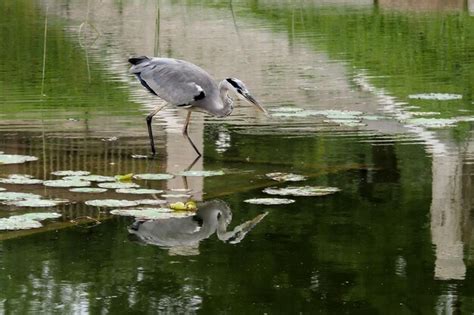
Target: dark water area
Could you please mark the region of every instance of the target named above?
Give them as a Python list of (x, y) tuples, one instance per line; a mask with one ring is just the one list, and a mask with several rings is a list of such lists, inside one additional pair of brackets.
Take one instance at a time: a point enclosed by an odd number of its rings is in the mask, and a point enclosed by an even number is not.
[[(11, 216), (37, 212), (57, 212), (62, 217), (42, 221), (42, 228), (0, 232), (0, 314), (80, 313), (323, 314), (468, 314), (474, 312), (472, 185), (474, 150), (472, 139), (474, 100), (474, 4), (470, 1), (422, 1), (415, 4), (404, 1), (305, 1), (296, 3), (280, 1), (102, 1), (0, 1), (0, 152), (37, 157), (35, 161), (17, 164), (0, 164), (0, 179), (13, 174), (25, 174), (41, 180), (58, 179), (52, 172), (63, 170), (82, 170), (105, 176), (158, 173), (175, 175), (169, 180), (132, 180), (142, 188), (164, 190), (160, 193), (140, 195), (109, 190), (99, 194), (77, 193), (65, 188), (0, 183), (7, 192), (35, 193), (46, 199), (68, 199), (66, 203), (44, 208), (17, 207), (0, 200), (0, 221)], [(170, 107), (157, 115), (153, 125), (158, 154), (154, 159), (146, 158), (150, 152), (145, 116), (163, 101), (147, 93), (128, 71), (127, 58), (134, 55), (153, 55), (190, 60), (206, 69), (218, 80), (231, 76), (241, 79), (273, 115), (270, 119), (238, 100), (233, 114), (223, 119), (193, 113), (189, 134), (204, 156), (196, 161), (194, 151), (180, 133), (187, 113)], [(95, 199), (166, 199), (166, 204), (196, 200), (199, 211), (193, 216), (134, 223), (134, 218), (111, 215), (112, 208), (90, 206), (84, 202)], [(327, 186), (341, 189), (337, 193), (316, 197), (267, 195), (263, 189), (291, 186)], [(294, 203), (282, 205), (252, 205), (244, 200), (269, 197), (293, 198)], [(265, 175), (274, 172), (294, 173), (308, 177), (302, 182), (275, 182)], [(225, 175), (205, 177), (180, 175), (189, 168), (193, 171), (222, 171)], [(190, 196), (168, 197), (162, 195), (184, 193)]]

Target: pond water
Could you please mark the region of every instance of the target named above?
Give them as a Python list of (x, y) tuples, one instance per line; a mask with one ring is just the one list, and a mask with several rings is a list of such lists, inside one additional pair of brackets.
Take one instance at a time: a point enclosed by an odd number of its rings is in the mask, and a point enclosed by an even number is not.
[[(293, 314), (297, 313), (428, 314), (473, 313), (474, 305), (473, 163), (474, 77), (474, 3), (470, 1), (342, 1), (204, 1), (20, 0), (0, 2), (0, 150), (4, 154), (33, 156), (18, 164), (1, 164), (2, 190), (0, 219), (37, 212), (59, 213), (62, 217), (33, 222), (35, 229), (0, 231), (0, 313), (166, 313)], [(169, 108), (157, 115), (153, 125), (158, 156), (150, 160), (145, 115), (163, 102), (146, 92), (128, 72), (127, 58), (134, 55), (157, 55), (189, 60), (208, 70), (217, 80), (230, 76), (243, 80), (258, 100), (274, 115), (270, 119), (238, 100), (233, 114), (224, 120), (193, 113), (189, 134), (204, 157), (195, 161), (195, 152), (180, 133), (186, 113)], [(41, 181), (62, 179), (50, 173), (69, 170), (104, 176), (102, 183), (95, 177), (67, 179), (67, 187), (45, 186)], [(44, 206), (37, 208), (7, 201), (5, 192), (29, 193)], [(98, 207), (87, 201), (100, 199), (127, 200), (128, 208)], [(198, 212), (173, 214), (167, 207), (186, 207), (191, 199), (197, 201)], [(316, 191), (314, 185), (332, 193), (310, 196), (286, 187), (305, 187), (305, 193)], [(157, 221), (133, 220), (138, 207)], [(293, 200), (272, 204), (274, 200), (249, 203), (254, 198), (282, 198)], [(117, 174), (132, 181), (112, 183)], [(265, 194), (263, 190), (285, 192), (286, 196)], [(11, 179), (34, 181), (28, 184), (11, 183)], [(47, 207), (47, 200), (55, 199), (58, 205)], [(302, 181), (284, 181), (296, 175)]]

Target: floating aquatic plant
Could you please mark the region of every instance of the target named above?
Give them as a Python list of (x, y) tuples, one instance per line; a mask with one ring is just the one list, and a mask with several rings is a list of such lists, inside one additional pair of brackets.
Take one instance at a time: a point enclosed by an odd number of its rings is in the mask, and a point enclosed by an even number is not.
[(113, 189), (123, 189), (132, 188), (136, 188), (141, 187), (137, 184), (133, 183), (114, 182), (112, 183), (99, 183), (98, 186), (102, 188)]
[(223, 175), (225, 174), (224, 171), (220, 170), (216, 171), (206, 171), (202, 170), (204, 171), (184, 171), (178, 174), (178, 175), (182, 176), (201, 177), (206, 177)]
[(266, 174), (267, 177), (273, 180), (280, 182), (285, 182), (289, 181), (293, 182), (298, 181), (302, 181), (306, 180), (306, 177), (302, 175), (292, 174), (292, 173), (272, 172), (274, 173), (270, 173)]
[(117, 189), (116, 191), (117, 193), (132, 194), (159, 194), (163, 192), (163, 190), (151, 189), (143, 189), (127, 188), (123, 188), (121, 189)]
[(59, 205), (59, 204), (68, 202), (68, 200), (60, 199), (53, 200), (33, 199), (28, 199), (24, 200), (18, 200), (6, 202), (7, 206), (8, 205), (19, 207), (53, 207)]
[(440, 93), (423, 93), (419, 94), (413, 94), (408, 96), (408, 98), (412, 99), (431, 100), (442, 100), (440, 101), (447, 100), (457, 100), (462, 99), (462, 95), (458, 94)]
[(44, 180), (43, 185), (49, 187), (86, 187), (91, 185), (91, 182), (87, 181), (79, 180), (73, 180), (61, 179), (59, 180), (51, 180), (45, 181)]
[(455, 125), (458, 121), (459, 120), (453, 119), (445, 119), (425, 118), (417, 118), (415, 119), (411, 119), (407, 120), (408, 124), (420, 126), (428, 128), (436, 128), (451, 127)]
[(158, 174), (137, 174), (133, 176), (135, 179), (146, 180), (166, 180), (174, 178), (174, 175), (168, 174), (162, 174), (156, 173)]
[(63, 170), (61, 171), (57, 171), (51, 172), (52, 175), (59, 176), (83, 176), (88, 175), (91, 173), (88, 171), (79, 171), (67, 170)]
[(195, 202), (193, 201), (189, 201), (185, 203), (181, 202), (179, 202), (171, 203), (170, 206), (171, 209), (181, 211), (195, 211), (197, 210), (197, 206)]
[(290, 204), (295, 202), (295, 201), (291, 199), (281, 198), (255, 198), (251, 199), (248, 199), (244, 201), (244, 202), (252, 204), (265, 205), (273, 205)]
[(133, 173), (127, 173), (129, 174), (121, 175), (117, 175), (113, 177), (118, 181), (131, 181), (134, 175)]
[(0, 183), (9, 184), (39, 184), (43, 183), (43, 181), (38, 179), (34, 179), (33, 176), (29, 175), (12, 174), (7, 177), (9, 178), (0, 178)]
[(27, 162), (33, 161), (37, 161), (39, 159), (38, 158), (33, 156), (19, 155), (5, 154), (1, 153), (0, 156), (0, 164), (21, 164)]
[(363, 123), (359, 120), (353, 119), (332, 119), (330, 120), (325, 120), (322, 122), (329, 123), (333, 123), (344, 126), (351, 127), (360, 127), (365, 126), (367, 125)]
[(87, 187), (83, 188), (75, 188), (69, 189), (70, 192), (81, 193), (102, 193), (107, 191), (107, 189), (103, 188), (90, 188)]
[(194, 212), (188, 211), (175, 211), (171, 209), (167, 208), (138, 208), (134, 209), (115, 209), (109, 212), (114, 215), (125, 216), (130, 216), (141, 219), (160, 219), (181, 218), (186, 217), (194, 215)]
[(335, 187), (313, 186), (291, 187), (279, 188), (265, 188), (262, 192), (272, 195), (280, 195), (284, 196), (288, 195), (293, 196), (323, 196), (335, 193), (341, 190)]
[(85, 202), (86, 205), (100, 207), (125, 207), (136, 206), (139, 204), (135, 201), (127, 200), (106, 199), (101, 199), (103, 200), (90, 200)]
[(0, 218), (0, 230), (18, 230), (38, 228), (42, 227), (42, 224), (38, 221), (42, 221), (48, 219), (53, 219), (61, 217), (61, 214), (57, 213), (27, 213), (29, 214), (17, 215), (6, 218)]
[(167, 203), (167, 201), (166, 200), (156, 199), (144, 199), (140, 200), (133, 200), (136, 202), (140, 205), (151, 205), (149, 206), (157, 205), (161, 205)]
[(413, 115), (414, 116), (430, 116), (439, 115), (442, 113), (438, 112), (411, 112), (409, 113)]
[(161, 196), (164, 198), (189, 198), (192, 196), (188, 194), (162, 194)]
[(0, 201), (8, 201), (21, 200), (40, 199), (42, 198), (42, 196), (30, 193), (9, 192), (8, 192), (0, 192)]
[(62, 178), (65, 180), (81, 181), (100, 182), (115, 182), (116, 180), (115, 178), (111, 176), (95, 175), (82, 175), (80, 176), (69, 176)]

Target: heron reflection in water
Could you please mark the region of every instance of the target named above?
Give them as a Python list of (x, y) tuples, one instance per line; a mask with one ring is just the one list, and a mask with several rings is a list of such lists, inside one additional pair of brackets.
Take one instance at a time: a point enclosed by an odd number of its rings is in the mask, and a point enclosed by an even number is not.
[(138, 240), (147, 244), (168, 248), (171, 255), (195, 255), (199, 254), (199, 245), (200, 241), (207, 238), (216, 233), (218, 238), (222, 241), (234, 244), (241, 242), (249, 231), (253, 228), (268, 214), (267, 212), (260, 214), (251, 220), (245, 222), (237, 226), (231, 231), (226, 230), (232, 219), (232, 213), (227, 203), (221, 200), (213, 200), (200, 204), (195, 215), (189, 217), (151, 220), (136, 220), (129, 228), (129, 233), (135, 236)]

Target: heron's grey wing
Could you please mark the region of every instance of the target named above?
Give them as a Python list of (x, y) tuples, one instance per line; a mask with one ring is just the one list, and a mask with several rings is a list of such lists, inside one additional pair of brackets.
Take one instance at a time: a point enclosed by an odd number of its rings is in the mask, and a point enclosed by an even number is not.
[(131, 72), (135, 73), (145, 87), (155, 94), (172, 104), (177, 105), (187, 105), (195, 101), (205, 98), (206, 94), (205, 87), (213, 83), (209, 75), (197, 66), (179, 60), (163, 58), (153, 58), (132, 67)]

